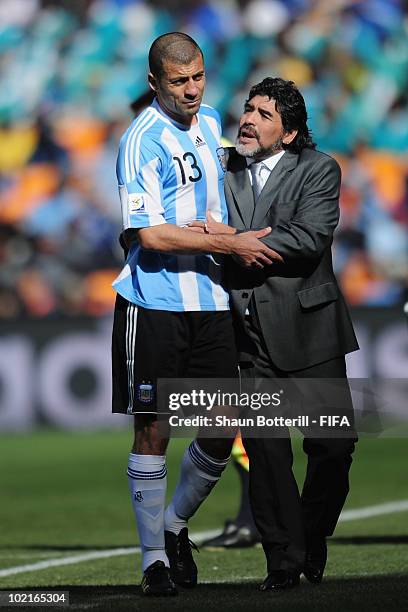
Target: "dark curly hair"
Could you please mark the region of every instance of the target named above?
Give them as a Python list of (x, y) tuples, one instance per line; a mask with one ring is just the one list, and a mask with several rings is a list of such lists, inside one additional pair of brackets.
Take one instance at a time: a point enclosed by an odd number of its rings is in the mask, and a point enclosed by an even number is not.
[(292, 152), (298, 153), (305, 148), (315, 149), (317, 145), (313, 142), (311, 132), (307, 125), (307, 112), (303, 96), (292, 81), (288, 81), (280, 78), (274, 78), (268, 77), (261, 82), (253, 86), (250, 90), (247, 102), (257, 95), (273, 98), (276, 102), (276, 109), (280, 116), (282, 121), (283, 129), (287, 132), (294, 130), (298, 131), (297, 135), (290, 144), (283, 143), (283, 148)]

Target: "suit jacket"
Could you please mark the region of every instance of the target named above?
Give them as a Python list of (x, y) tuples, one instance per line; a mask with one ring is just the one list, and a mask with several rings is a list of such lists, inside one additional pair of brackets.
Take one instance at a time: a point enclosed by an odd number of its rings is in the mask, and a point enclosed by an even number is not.
[(250, 300), (254, 300), (267, 350), (274, 364), (283, 371), (293, 371), (306, 368), (359, 349), (347, 308), (333, 272), (331, 249), (333, 233), (339, 219), (339, 195), (341, 175), (337, 162), (326, 154), (310, 149), (304, 149), (299, 155), (286, 151), (271, 173), (254, 209), (254, 200), (245, 159), (232, 148), (227, 150), (227, 169), (225, 181), (225, 190), (230, 219), (229, 224), (241, 230), (256, 229), (272, 226), (272, 233), (261, 240), (284, 258), (284, 264), (273, 264), (262, 269), (245, 269), (228, 258), (226, 265), (226, 282), (230, 290), (239, 350), (245, 352), (244, 316)]

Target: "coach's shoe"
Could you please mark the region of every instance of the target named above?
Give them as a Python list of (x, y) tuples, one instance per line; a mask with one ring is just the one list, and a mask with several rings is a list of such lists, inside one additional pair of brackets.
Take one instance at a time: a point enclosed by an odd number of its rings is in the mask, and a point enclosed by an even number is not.
[(287, 570), (279, 569), (270, 571), (265, 579), (259, 588), (262, 591), (279, 591), (295, 587), (295, 586), (299, 585), (300, 580), (299, 573), (292, 572)]
[(322, 581), (327, 559), (327, 545), (325, 539), (321, 539), (311, 544), (306, 553), (306, 558), (303, 573), (307, 580), (312, 583), (318, 584)]
[(147, 596), (173, 596), (179, 594), (170, 576), (170, 570), (165, 565), (163, 561), (158, 560), (149, 566), (145, 571), (142, 579), (141, 586), (143, 594)]
[(250, 525), (239, 525), (232, 521), (227, 519), (223, 532), (217, 536), (204, 541), (201, 546), (205, 547), (240, 548), (250, 547), (261, 541), (260, 540), (260, 536)]
[(170, 565), (170, 575), (173, 581), (178, 585), (188, 588), (196, 587), (197, 582), (197, 568), (192, 555), (192, 549), (199, 551), (197, 547), (188, 537), (188, 530), (185, 526), (178, 535), (169, 531), (165, 531), (165, 545), (166, 553), (168, 557)]

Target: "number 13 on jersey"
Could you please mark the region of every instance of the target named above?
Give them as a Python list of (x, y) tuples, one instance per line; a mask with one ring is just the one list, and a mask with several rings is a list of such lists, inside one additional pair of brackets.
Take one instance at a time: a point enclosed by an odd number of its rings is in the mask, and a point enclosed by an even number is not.
[(202, 178), (202, 172), (199, 166), (198, 167), (197, 159), (194, 153), (188, 151), (184, 153), (182, 157), (177, 156), (173, 156), (173, 159), (180, 173), (181, 177), (182, 184), (185, 185), (189, 182), (193, 182), (194, 183), (198, 181)]

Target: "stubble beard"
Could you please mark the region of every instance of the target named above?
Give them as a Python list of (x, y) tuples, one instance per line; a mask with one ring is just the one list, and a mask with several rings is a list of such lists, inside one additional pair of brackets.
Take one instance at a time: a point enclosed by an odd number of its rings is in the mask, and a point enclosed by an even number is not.
[(259, 144), (257, 147), (253, 148), (249, 145), (244, 145), (237, 142), (236, 145), (236, 150), (238, 154), (247, 157), (252, 158), (262, 152), (262, 148)]
[(282, 138), (278, 138), (270, 147), (266, 148), (259, 144), (255, 147), (252, 145), (248, 145), (240, 144), (237, 138), (236, 145), (236, 150), (238, 154), (250, 158), (256, 158), (265, 159), (282, 150), (283, 148), (283, 142)]

